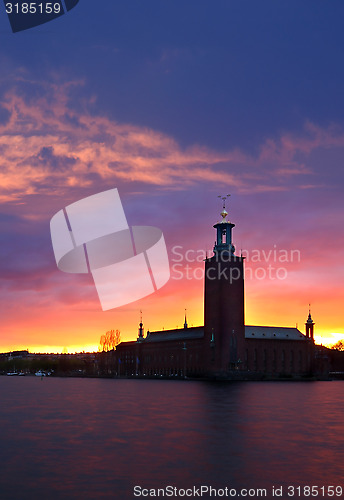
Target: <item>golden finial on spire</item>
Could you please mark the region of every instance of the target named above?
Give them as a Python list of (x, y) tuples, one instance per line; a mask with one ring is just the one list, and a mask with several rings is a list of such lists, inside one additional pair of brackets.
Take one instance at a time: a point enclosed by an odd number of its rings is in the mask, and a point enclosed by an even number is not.
[(220, 222), (227, 222), (226, 219), (228, 212), (226, 210), (226, 206), (225, 206), (227, 198), (228, 198), (232, 195), (228, 194), (225, 196), (218, 195), (218, 198), (221, 198), (223, 201), (223, 206), (221, 214), (222, 218), (222, 221)]

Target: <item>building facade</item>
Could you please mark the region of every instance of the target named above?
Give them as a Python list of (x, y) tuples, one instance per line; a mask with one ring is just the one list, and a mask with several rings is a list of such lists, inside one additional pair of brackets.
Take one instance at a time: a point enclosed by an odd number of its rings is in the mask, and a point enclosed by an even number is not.
[(305, 335), (296, 328), (263, 326), (246, 326), (244, 320), (244, 257), (235, 255), (235, 249), (232, 240), (232, 231), (235, 225), (226, 219), (228, 215), (224, 205), (221, 214), (222, 220), (214, 225), (217, 234), (212, 257), (205, 260), (204, 306), (204, 326), (189, 328), (185, 317), (184, 328), (144, 333), (142, 318), (139, 327), (139, 333), (136, 341), (122, 343), (117, 346), (115, 363), (117, 376), (162, 377), (196, 377), (234, 380), (310, 376), (314, 370), (314, 324), (310, 312), (306, 324)]

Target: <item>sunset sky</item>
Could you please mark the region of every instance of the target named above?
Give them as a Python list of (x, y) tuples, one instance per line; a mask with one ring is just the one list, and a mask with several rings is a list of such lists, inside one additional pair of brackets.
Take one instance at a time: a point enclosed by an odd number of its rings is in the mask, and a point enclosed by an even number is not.
[[(246, 255), (246, 324), (304, 327), (310, 302), (317, 343), (330, 344), (344, 338), (343, 300), (344, 262), (344, 64), (343, 0), (289, 0), (285, 2), (273, 0), (149, 0), (101, 1), (83, 0), (65, 16), (37, 28), (13, 34), (2, 3), (0, 14), (0, 294), (1, 321), (0, 352), (29, 348), (30, 352), (96, 350), (101, 335), (111, 329), (120, 329), (123, 340), (136, 340), (141, 309), (146, 330), (182, 327), (186, 307), (189, 325), (203, 325), (203, 257), (212, 250), (216, 233), (212, 226), (220, 219), (221, 203), (217, 196), (231, 193), (228, 208), (236, 249)], [(102, 312), (91, 275), (66, 274), (57, 269), (51, 243), (49, 224), (52, 215), (76, 200), (117, 187), (130, 225), (153, 225), (163, 230), (169, 253), (172, 279), (156, 293), (124, 307)]]

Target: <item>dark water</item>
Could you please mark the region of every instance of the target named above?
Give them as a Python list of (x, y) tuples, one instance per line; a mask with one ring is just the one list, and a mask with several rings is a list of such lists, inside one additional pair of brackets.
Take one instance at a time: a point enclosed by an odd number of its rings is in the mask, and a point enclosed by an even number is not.
[[(170, 485), (183, 489), (204, 485), (218, 489), (267, 488), (267, 498), (272, 498), (272, 487), (283, 486), (283, 498), (288, 498), (287, 485), (344, 486), (344, 382), (270, 383), (244, 383), (216, 384), (199, 382), (114, 380), (23, 377), (0, 377), (0, 496), (1, 500), (50, 499), (121, 499), (148, 498), (134, 496), (134, 485), (149, 488), (163, 488)], [(319, 492), (318, 498), (331, 498), (324, 490)], [(302, 492), (292, 498), (311, 498)], [(216, 498), (204, 493), (202, 498)], [(190, 498), (198, 498), (195, 492)]]

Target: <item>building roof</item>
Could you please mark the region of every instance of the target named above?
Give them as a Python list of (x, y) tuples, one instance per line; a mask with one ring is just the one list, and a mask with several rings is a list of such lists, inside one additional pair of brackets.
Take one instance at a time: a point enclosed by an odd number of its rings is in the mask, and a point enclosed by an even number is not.
[(180, 329), (166, 330), (154, 332), (150, 332), (144, 340), (146, 342), (156, 342), (176, 340), (187, 340), (198, 339), (203, 338), (204, 334), (204, 326), (199, 326), (197, 327), (191, 327)]
[(261, 339), (284, 340), (296, 340), (301, 341), (307, 339), (305, 335), (300, 332), (297, 328), (293, 327), (283, 327), (261, 326), (245, 326), (245, 339)]
[[(303, 341), (307, 340), (306, 336), (300, 332), (297, 328), (293, 327), (253, 326), (247, 325), (245, 328), (245, 339), (257, 339), (280, 340), (290, 340)], [(204, 326), (200, 326), (196, 327), (192, 327), (158, 331), (154, 332), (149, 332), (148, 336), (142, 339), (143, 344), (148, 343), (171, 341), (181, 341), (201, 339), (204, 337)], [(126, 347), (137, 343), (137, 340), (133, 341), (122, 342), (119, 346)]]

